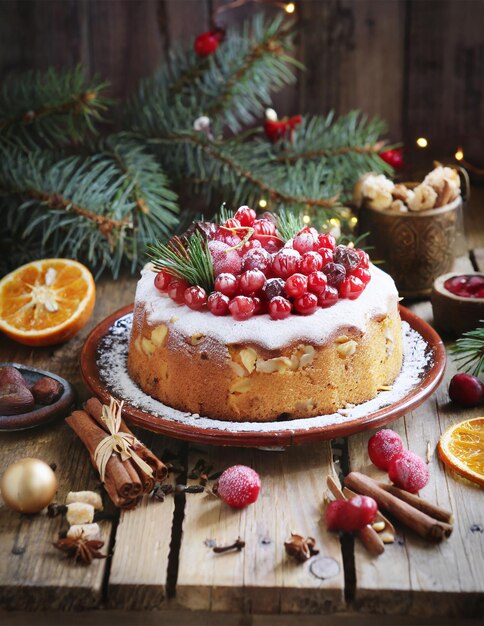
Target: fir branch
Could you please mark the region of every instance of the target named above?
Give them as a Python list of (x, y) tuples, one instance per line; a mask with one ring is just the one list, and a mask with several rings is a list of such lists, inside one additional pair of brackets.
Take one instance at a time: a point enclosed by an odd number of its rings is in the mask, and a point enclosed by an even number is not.
[(301, 213), (291, 211), (284, 207), (279, 210), (277, 218), (277, 229), (284, 241), (286, 242), (294, 237), (304, 226)]
[[(469, 372), (475, 376), (479, 376), (484, 370), (484, 326), (480, 326), (474, 330), (463, 333), (462, 337), (456, 340), (456, 344), (449, 349), (454, 359), (465, 372)], [(480, 324), (484, 324), (484, 320), (480, 320)]]
[(95, 123), (102, 121), (102, 114), (107, 108), (109, 100), (102, 94), (108, 84), (100, 81), (95, 77), (90, 82), (85, 79), (82, 68), (78, 66), (74, 70), (61, 73), (56, 72), (51, 68), (45, 72), (31, 72), (18, 76), (13, 76), (3, 81), (0, 91), (0, 132), (3, 141), (30, 148), (40, 145), (51, 147), (55, 145), (65, 145), (70, 141), (78, 142), (84, 138), (86, 134), (96, 132)]
[(185, 281), (191, 285), (198, 285), (204, 288), (208, 294), (213, 290), (214, 278), (213, 260), (205, 239), (200, 232), (196, 232), (183, 242), (179, 237), (174, 237), (167, 244), (159, 243), (147, 246), (154, 268), (158, 271), (165, 270), (170, 274)]
[(287, 152), (281, 153), (277, 158), (278, 161), (286, 162), (290, 164), (300, 159), (318, 159), (331, 157), (353, 153), (358, 154), (363, 154), (380, 153), (385, 145), (385, 140), (381, 140), (372, 145), (354, 146), (343, 146), (332, 149), (327, 149), (311, 150), (297, 154), (291, 154)]

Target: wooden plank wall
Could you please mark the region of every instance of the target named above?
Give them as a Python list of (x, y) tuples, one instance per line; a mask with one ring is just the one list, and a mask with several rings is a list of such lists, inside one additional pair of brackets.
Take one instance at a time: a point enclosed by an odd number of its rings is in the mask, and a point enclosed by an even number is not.
[[(298, 56), (308, 69), (299, 76), (297, 85), (286, 89), (275, 97), (276, 107), (281, 114), (301, 112), (324, 113), (334, 108), (339, 114), (358, 107), (369, 115), (380, 115), (388, 121), (390, 140), (403, 140), (411, 148), (421, 134), (430, 139), (430, 152), (440, 157), (453, 154), (458, 144), (463, 146), (468, 157), (482, 164), (484, 140), (484, 0), (296, 0), (296, 17), (301, 27), (298, 43)], [(190, 44), (196, 34), (208, 29), (211, 15), (228, 0), (0, 0), (0, 77), (11, 71), (53, 66), (64, 67), (82, 61), (89, 74), (98, 73), (112, 81), (112, 94), (121, 98), (130, 93), (140, 77), (147, 75), (162, 61), (173, 42), (180, 39)], [(272, 15), (281, 8), (261, 0), (221, 14), (221, 21), (230, 25), (261, 9)]]

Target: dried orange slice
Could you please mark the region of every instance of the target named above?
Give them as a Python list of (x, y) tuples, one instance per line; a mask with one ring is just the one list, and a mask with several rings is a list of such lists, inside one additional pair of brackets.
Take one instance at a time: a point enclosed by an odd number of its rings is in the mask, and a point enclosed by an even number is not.
[(63, 342), (75, 335), (87, 322), (92, 312), (95, 302), (95, 284), (91, 272), (79, 262), (68, 259), (44, 259), (26, 264), (7, 275), (0, 282), (0, 330), (15, 341), (32, 346), (47, 346)]
[(484, 486), (484, 416), (472, 419), (466, 420), (451, 427), (441, 436), (438, 446), (439, 458), (456, 472), (472, 481)]

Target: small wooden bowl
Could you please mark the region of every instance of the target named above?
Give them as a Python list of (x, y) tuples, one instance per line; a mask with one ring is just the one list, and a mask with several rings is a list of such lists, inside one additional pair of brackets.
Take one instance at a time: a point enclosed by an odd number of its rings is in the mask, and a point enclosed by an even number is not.
[(48, 371), (17, 363), (0, 363), (0, 367), (11, 366), (19, 370), (27, 382), (30, 387), (39, 379), (45, 377), (51, 378), (59, 382), (63, 388), (61, 395), (56, 401), (49, 405), (36, 405), (31, 411), (21, 414), (5, 416), (0, 416), (0, 431), (8, 431), (28, 429), (44, 424), (66, 415), (69, 409), (73, 405), (76, 396), (74, 388), (68, 381), (57, 375)]
[(461, 296), (452, 293), (444, 287), (444, 283), (449, 279), (458, 276), (482, 276), (484, 279), (484, 274), (479, 272), (454, 272), (441, 275), (434, 282), (431, 297), (435, 326), (442, 331), (454, 335), (459, 335), (463, 333), (474, 329), (479, 326), (479, 322), (484, 319), (484, 298), (473, 298)]

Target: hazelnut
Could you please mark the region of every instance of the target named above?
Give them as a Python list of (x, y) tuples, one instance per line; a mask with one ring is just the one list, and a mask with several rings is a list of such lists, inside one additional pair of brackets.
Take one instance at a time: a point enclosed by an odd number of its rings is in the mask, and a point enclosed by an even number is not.
[(34, 398), (31, 392), (24, 385), (14, 384), (5, 384), (0, 387), (0, 415), (4, 416), (11, 415), (16, 415), (28, 412), (32, 410), (34, 406)]
[(58, 399), (63, 390), (63, 386), (55, 379), (48, 377), (42, 377), (32, 386), (31, 391), (36, 403), (43, 405), (50, 405)]
[(4, 366), (0, 368), (0, 388), (7, 384), (20, 385), (26, 387), (28, 386), (25, 379), (19, 370), (12, 366)]

